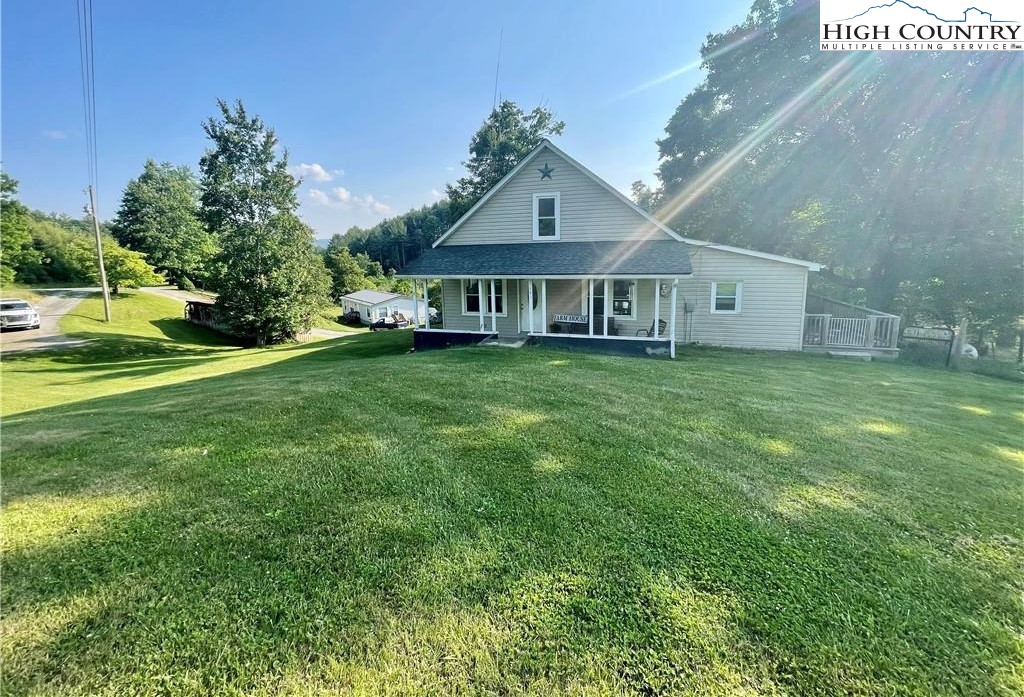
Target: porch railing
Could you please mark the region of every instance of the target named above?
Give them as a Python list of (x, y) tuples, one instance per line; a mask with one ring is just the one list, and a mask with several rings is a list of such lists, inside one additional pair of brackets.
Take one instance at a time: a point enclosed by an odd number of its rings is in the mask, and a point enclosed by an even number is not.
[(804, 345), (838, 348), (868, 348), (895, 349), (898, 342), (900, 317), (892, 315), (870, 315), (864, 318), (835, 317), (829, 314), (806, 314), (805, 318), (804, 337)]

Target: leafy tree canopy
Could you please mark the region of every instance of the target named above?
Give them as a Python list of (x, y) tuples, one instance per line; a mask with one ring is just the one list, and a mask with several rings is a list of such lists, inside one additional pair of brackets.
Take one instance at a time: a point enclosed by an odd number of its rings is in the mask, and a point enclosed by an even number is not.
[(156, 272), (147, 262), (144, 254), (122, 247), (112, 239), (104, 247), (104, 262), (108, 284), (112, 293), (117, 294), (122, 287), (131, 288), (164, 284), (164, 278)]
[(277, 156), (277, 138), (258, 116), (249, 117), (240, 101), (231, 106), (220, 100), (220, 118), (210, 118), (204, 127), (212, 145), (201, 158), (201, 217), (220, 243), (220, 251), (215, 260), (219, 268), (215, 282), (222, 319), (238, 333), (252, 337), (259, 346), (284, 340), (310, 328), (316, 315), (327, 305), (330, 280), (321, 256), (313, 247), (313, 231), (297, 217), (297, 182), (287, 169), (287, 153)]
[(30, 228), (30, 218), (28, 209), (15, 198), (17, 192), (18, 182), (5, 173), (0, 172), (0, 286), (14, 282), (16, 269), (33, 264), (38, 264), (41, 259), (41, 253), (33, 246)]
[[(401, 268), (431, 245), (488, 190), (503, 177), (545, 137), (563, 133), (565, 123), (555, 119), (553, 112), (540, 106), (526, 114), (514, 101), (504, 100), (495, 108), (471, 139), (469, 146), (470, 158), (464, 162), (468, 175), (445, 187), (448, 198), (383, 221), (370, 229), (353, 228), (345, 233), (343, 240), (353, 255), (364, 254), (377, 261), (388, 271)], [(390, 279), (387, 289), (406, 293), (406, 283)]]
[(171, 277), (180, 282), (186, 279), (202, 281), (209, 276), (211, 261), (216, 251), (215, 237), (203, 224), (199, 217), (199, 193), (196, 178), (188, 167), (155, 162), (148, 159), (141, 174), (126, 186), (119, 209), (112, 225), (113, 234), (124, 247), (144, 253), (150, 262), (159, 268), (166, 270)]
[(651, 199), (659, 215), (685, 235), (822, 261), (828, 266), (818, 281), (828, 294), (928, 321), (954, 322), (966, 315), (975, 323), (1005, 325), (1024, 312), (1020, 291), (1024, 210), (1021, 197), (1024, 120), (1020, 54), (889, 52), (835, 53), (818, 50), (818, 2), (757, 0), (744, 24), (708, 37), (701, 51), (706, 79), (685, 98), (669, 121), (661, 142), (660, 186)]
[(527, 114), (515, 102), (505, 99), (492, 112), (471, 139), (469, 146), (470, 158), (463, 163), (468, 174), (446, 187), (450, 207), (449, 214), (454, 222), (470, 208), (544, 138), (551, 135), (560, 135), (565, 127), (564, 121), (556, 120), (552, 111), (543, 107), (537, 107)]

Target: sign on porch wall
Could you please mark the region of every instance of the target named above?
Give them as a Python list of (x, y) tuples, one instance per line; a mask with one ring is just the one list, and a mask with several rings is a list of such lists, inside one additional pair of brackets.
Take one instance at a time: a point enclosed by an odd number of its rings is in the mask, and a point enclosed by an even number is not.
[(588, 315), (558, 314), (553, 314), (553, 322), (572, 323), (586, 323), (590, 320)]

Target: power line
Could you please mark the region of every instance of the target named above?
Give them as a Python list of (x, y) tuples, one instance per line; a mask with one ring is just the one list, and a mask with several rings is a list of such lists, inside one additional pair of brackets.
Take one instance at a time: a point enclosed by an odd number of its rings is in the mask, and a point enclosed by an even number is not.
[(98, 269), (104, 302), (105, 319), (109, 322), (111, 318), (110, 299), (106, 276), (97, 208), (95, 203), (98, 184), (98, 158), (96, 117), (93, 19), (92, 0), (76, 0), (76, 15), (79, 33), (80, 61), (85, 125), (86, 157), (88, 183), (89, 210), (93, 220)]

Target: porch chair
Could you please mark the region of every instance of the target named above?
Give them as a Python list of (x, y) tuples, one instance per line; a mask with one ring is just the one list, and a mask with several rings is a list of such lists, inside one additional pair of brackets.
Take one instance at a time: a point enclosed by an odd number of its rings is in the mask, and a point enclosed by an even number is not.
[[(654, 321), (652, 320), (651, 327), (647, 330), (638, 330), (634, 336), (638, 336), (654, 337)], [(658, 337), (664, 337), (667, 326), (667, 321), (663, 319), (658, 319)]]

